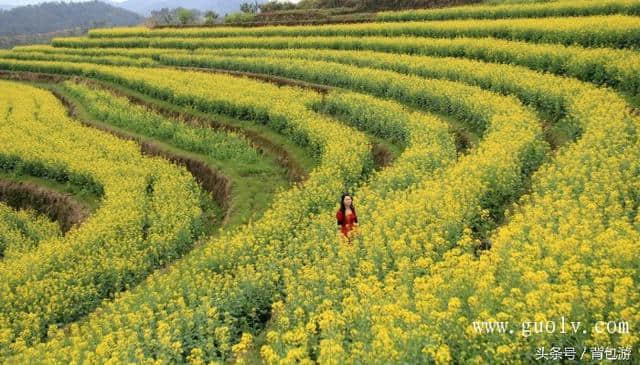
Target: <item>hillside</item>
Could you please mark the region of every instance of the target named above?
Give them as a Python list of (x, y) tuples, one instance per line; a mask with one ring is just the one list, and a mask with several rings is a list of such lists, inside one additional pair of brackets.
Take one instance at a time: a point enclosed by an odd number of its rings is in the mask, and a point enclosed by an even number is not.
[(138, 24), (143, 18), (138, 14), (97, 1), (90, 2), (67, 3), (59, 2), (50, 2), (34, 5), (17, 7), (7, 11), (0, 11), (0, 36), (24, 35), (46, 33), (76, 28), (83, 28), (105, 26), (121, 26)]
[(560, 1), (478, 5), (371, 13), (368, 22), (350, 24), (181, 27), (120, 27), (93, 29), (83, 36), (55, 38), (50, 45), (17, 47), (0, 53), (0, 364), (392, 364), (539, 364), (640, 364), (640, 81), (640, 0), (564, 0)]

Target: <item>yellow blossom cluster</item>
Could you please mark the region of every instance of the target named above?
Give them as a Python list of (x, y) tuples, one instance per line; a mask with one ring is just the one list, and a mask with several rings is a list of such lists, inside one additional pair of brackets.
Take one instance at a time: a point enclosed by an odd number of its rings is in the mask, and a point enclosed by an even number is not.
[(11, 353), (46, 337), (48, 325), (69, 322), (93, 309), (102, 299), (138, 282), (151, 271), (185, 252), (194, 241), (201, 228), (198, 185), (186, 169), (174, 167), (164, 160), (144, 158), (134, 143), (122, 141), (105, 133), (87, 128), (69, 118), (60, 102), (51, 94), (38, 88), (10, 82), (0, 82), (0, 104), (2, 120), (0, 131), (1, 156), (3, 167), (38, 173), (45, 177), (65, 173), (85, 177), (86, 187), (100, 190), (102, 196), (101, 207), (80, 226), (72, 228), (65, 236), (54, 235), (40, 241), (35, 249), (27, 250), (16, 256), (6, 257), (0, 263), (0, 274), (3, 279), (0, 285), (0, 330), (5, 334), (0, 341), (0, 354)]
[(3, 203), (0, 203), (0, 258), (9, 258), (18, 256), (27, 251), (34, 249), (40, 241), (48, 240), (62, 235), (59, 224), (55, 222), (51, 221), (51, 219), (32, 210), (15, 210)]

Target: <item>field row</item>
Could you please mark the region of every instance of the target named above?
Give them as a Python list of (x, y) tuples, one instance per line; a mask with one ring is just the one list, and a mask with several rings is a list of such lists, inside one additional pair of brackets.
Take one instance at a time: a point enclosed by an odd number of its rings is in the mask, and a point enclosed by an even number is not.
[[(453, 248), (424, 246), (419, 234), (403, 234), (420, 205), (405, 215), (401, 213), (422, 201), (414, 190), (398, 199), (397, 206), (384, 205), (390, 219), (403, 225), (385, 224), (384, 215), (361, 227), (364, 237), (357, 248), (332, 252), (313, 264), (304, 263), (286, 276), (286, 298), (274, 305), (274, 325), (267, 334), (268, 346), (262, 354), (272, 362), (295, 359), (346, 362), (449, 362), (454, 359), (471, 362), (524, 363), (531, 361), (537, 348), (551, 344), (558, 346), (622, 346), (635, 349), (639, 341), (633, 333), (597, 333), (591, 330), (597, 321), (624, 321), (634, 328), (640, 323), (637, 292), (638, 282), (637, 255), (640, 221), (637, 214), (639, 192), (637, 128), (640, 124), (626, 113), (624, 103), (613, 94), (586, 88), (582, 95), (589, 95), (588, 100), (576, 98), (571, 109), (576, 118), (585, 124), (582, 138), (536, 172), (531, 183), (532, 194), (522, 199), (504, 226), (490, 235), (491, 249), (476, 259), (473, 248), (479, 244), (472, 231), (467, 229)], [(535, 321), (558, 321), (562, 317), (580, 319), (588, 331), (584, 334), (567, 335), (560, 333), (525, 333), (517, 326), (515, 334), (485, 334), (474, 330), (474, 321), (506, 321), (518, 325)], [(320, 245), (319, 251), (331, 246)]]
[[(477, 65), (464, 61), (434, 59), (422, 69), (422, 76), (452, 79), (517, 96), (560, 125), (571, 126), (580, 136), (577, 142), (562, 149), (532, 177), (532, 194), (524, 197), (504, 226), (490, 234), (491, 249), (478, 260), (472, 250), (480, 245), (473, 229), (466, 230), (454, 246), (424, 246), (422, 223), (438, 215), (439, 210), (431, 211), (413, 226), (412, 217), (419, 214), (432, 199), (424, 198), (412, 189), (392, 204), (384, 204), (386, 214), (374, 214), (371, 224), (362, 224), (362, 247), (329, 255), (318, 263), (303, 265), (287, 276), (287, 298), (276, 305), (276, 324), (267, 335), (270, 347), (262, 353), (273, 360), (308, 359), (320, 353), (338, 362), (424, 362), (428, 359), (447, 363), (454, 358), (480, 362), (484, 359), (502, 362), (531, 360), (536, 348), (551, 343), (565, 345), (606, 343), (632, 347), (639, 341), (631, 334), (606, 334), (589, 332), (567, 338), (560, 334), (537, 335), (534, 341), (508, 334), (489, 336), (474, 332), (473, 320), (505, 320), (513, 323), (553, 320), (563, 315), (567, 318), (580, 318), (591, 325), (600, 320), (626, 320), (635, 328), (639, 321), (636, 295), (638, 272), (634, 265), (639, 223), (637, 212), (639, 200), (637, 131), (640, 124), (638, 119), (629, 114), (629, 106), (614, 93), (572, 80), (504, 66)], [(285, 66), (272, 58), (263, 67), (270, 73), (288, 72), (292, 75), (302, 74), (294, 61)], [(254, 68), (253, 58), (212, 57), (215, 67), (225, 63), (248, 69)], [(392, 59), (367, 57), (371, 64), (392, 64)], [(322, 68), (335, 73), (326, 66), (314, 68), (307, 63), (303, 74), (308, 75)], [(420, 67), (412, 63), (403, 67), (415, 73)], [(349, 53), (342, 58), (358, 59), (358, 55)]]
[[(282, 193), (281, 204), (287, 204), (292, 193), (300, 203), (306, 198), (307, 203), (299, 205), (297, 209), (273, 209), (261, 220), (242, 229), (254, 228), (254, 235), (261, 230), (264, 234), (279, 231), (284, 220), (295, 224), (318, 204), (327, 204), (327, 201), (332, 201), (333, 191), (339, 190), (341, 185), (350, 181), (335, 177), (344, 174), (354, 183), (361, 172), (352, 166), (360, 158), (364, 163), (371, 164), (365, 160), (370, 158), (366, 147), (360, 155), (352, 153), (347, 157), (344, 149), (328, 146), (326, 153), (322, 142), (327, 134), (336, 133), (331, 139), (338, 140), (338, 135), (349, 134), (340, 127), (327, 128), (323, 123), (330, 123), (306, 110), (302, 101), (309, 101), (310, 94), (295, 90), (283, 89), (255, 82), (220, 76), (208, 76), (210, 82), (217, 83), (241, 83), (234, 88), (239, 93), (247, 87), (252, 87), (257, 91), (262, 89), (262, 95), (255, 95), (253, 99), (245, 99), (244, 103), (238, 95), (229, 94), (229, 88), (217, 92), (218, 103), (210, 104), (215, 100), (210, 97), (199, 106), (205, 109), (215, 107), (249, 118), (253, 118), (272, 125), (275, 129), (285, 130), (301, 144), (309, 144), (319, 158), (323, 155), (328, 156), (321, 160), (328, 164), (316, 170), (305, 184), (311, 186), (298, 188)], [(192, 78), (192, 74), (176, 72), (172, 73), (168, 71), (151, 74), (145, 70), (141, 70), (139, 77), (141, 85), (161, 85), (170, 77)], [(109, 69), (112, 78), (120, 77), (129, 81), (133, 79), (129, 70)], [(328, 197), (319, 201), (317, 194), (304, 194), (305, 188), (319, 191), (319, 187), (327, 190)], [(293, 104), (301, 106), (296, 114), (278, 112), (279, 105), (286, 106), (288, 111)], [(201, 101), (191, 87), (185, 96), (192, 100)], [(63, 303), (69, 307), (81, 307), (82, 298), (75, 298), (77, 303)], [(244, 242), (247, 235), (236, 231), (235, 239)], [(228, 243), (232, 233), (227, 231), (227, 237), (221, 238), (220, 242)], [(360, 143), (352, 144), (353, 148), (361, 148), (366, 146), (364, 140)], [(13, 351), (18, 350), (20, 341), (15, 341), (11, 346)], [(357, 141), (358, 136), (351, 133), (351, 142)], [(217, 255), (221, 252), (217, 250), (207, 256)], [(208, 87), (202, 90), (212, 96)], [(290, 99), (293, 103), (278, 104)], [(283, 218), (273, 220), (273, 216), (279, 215)], [(10, 337), (5, 345), (9, 346), (12, 341)], [(269, 92), (275, 100), (267, 99)], [(350, 163), (349, 168), (345, 168), (345, 163)], [(34, 341), (42, 337), (33, 338)], [(336, 156), (331, 158), (332, 153)], [(285, 230), (284, 234), (290, 233)], [(262, 235), (258, 234), (256, 239)]]
[[(54, 38), (52, 45), (60, 47), (88, 47), (101, 44), (126, 44), (118, 38), (133, 38), (138, 45), (151, 46), (160, 38), (202, 38), (210, 39), (254, 36), (259, 37), (290, 36), (300, 37), (319, 36), (331, 37), (340, 36), (349, 36), (353, 37), (374, 36), (393, 37), (410, 36), (444, 38), (463, 37), (490, 37), (539, 43), (556, 43), (566, 45), (579, 45), (590, 47), (638, 48), (640, 44), (640, 17), (625, 15), (606, 15), (606, 16), (511, 19), (451, 20), (453, 21), (365, 23), (316, 26), (303, 26), (243, 28), (187, 28), (181, 29), (117, 28), (93, 31), (88, 38)], [(134, 46), (130, 40), (127, 44)]]
[[(0, 267), (2, 299), (0, 303), (0, 325), (4, 334), (0, 348), (3, 355), (14, 345), (34, 343), (44, 335), (48, 324), (71, 321), (84, 314), (106, 296), (126, 288), (139, 281), (151, 271), (185, 252), (202, 229), (201, 214), (197, 184), (186, 171), (177, 169), (160, 159), (143, 159), (135, 145), (86, 129), (78, 124), (70, 121), (55, 98), (46, 92), (18, 84), (2, 82), (3, 129), (0, 133), (3, 149), (1, 158), (5, 169), (39, 171), (41, 176), (48, 176), (49, 169), (63, 175), (67, 171), (82, 175), (103, 197), (100, 208), (83, 224), (70, 230), (64, 237), (54, 237), (39, 242), (38, 248), (1, 261)], [(16, 136), (15, 129), (19, 129), (24, 132)]]
[[(362, 265), (356, 252), (331, 256), (320, 265), (307, 265), (303, 275), (289, 275), (292, 284), (286, 292), (302, 294), (287, 296), (285, 312), (282, 304), (276, 305), (282, 326), (275, 328), (270, 339), (274, 346), (264, 354), (285, 358), (315, 353), (312, 346), (324, 343), (327, 353), (336, 354), (346, 342), (343, 361), (367, 360), (370, 354), (388, 353), (391, 361), (424, 361), (424, 359), (402, 357), (402, 351), (429, 340), (419, 333), (431, 322), (441, 323), (437, 331), (429, 331), (430, 338), (439, 338), (451, 323), (442, 318), (450, 318), (468, 305), (463, 322), (455, 326), (464, 337), (449, 336), (439, 344), (428, 348), (428, 356), (446, 358), (470, 348), (477, 349), (463, 356), (476, 357), (488, 351), (493, 358), (524, 357), (535, 349), (533, 344), (526, 345), (524, 338), (515, 343), (510, 335), (492, 338), (486, 347), (480, 346), (470, 323), (476, 318), (493, 319), (480, 311), (495, 307), (498, 318), (549, 320), (561, 313), (578, 318), (586, 318), (585, 308), (596, 308), (600, 313), (610, 307), (617, 311), (607, 317), (594, 314), (589, 323), (604, 318), (614, 319), (615, 313), (634, 324), (638, 323), (633, 300), (620, 300), (616, 294), (604, 294), (612, 290), (608, 283), (615, 283), (617, 290), (628, 293), (638, 280), (631, 256), (625, 255), (615, 262), (619, 270), (605, 273), (606, 262), (599, 258), (618, 255), (622, 252), (636, 252), (631, 244), (637, 236), (638, 183), (637, 178), (637, 137), (638, 120), (628, 114), (629, 107), (615, 94), (574, 81), (520, 70), (495, 67), (484, 72), (479, 68), (461, 68), (462, 63), (438, 67), (435, 60), (426, 68), (430, 76), (444, 77), (473, 83), (518, 96), (552, 119), (571, 127), (581, 137), (578, 143), (562, 150), (556, 159), (533, 177), (534, 195), (523, 200), (512, 221), (490, 240), (500, 248), (499, 255), (490, 253), (486, 260), (476, 261), (472, 255), (455, 251), (434, 269), (438, 274), (419, 280), (422, 308), (417, 312), (413, 309), (419, 300), (410, 294), (416, 289), (412, 281), (430, 270), (432, 260), (419, 261), (415, 258), (424, 254), (419, 245), (411, 246), (412, 236), (408, 235), (394, 247), (375, 251), (369, 263)], [(559, 272), (560, 262), (570, 259), (586, 267), (580, 277), (581, 282), (600, 291), (597, 302), (571, 294), (580, 303), (570, 307), (558, 306), (554, 301), (536, 303), (534, 298), (542, 298), (550, 287), (544, 285), (549, 277), (558, 277), (562, 284), (553, 287), (560, 293), (571, 292), (572, 278), (578, 273)], [(221, 64), (242, 65), (237, 69), (252, 70), (262, 67), (265, 73), (296, 75), (321, 75), (320, 70), (326, 70), (327, 75), (355, 74), (308, 63), (298, 68), (295, 62), (282, 63), (272, 59), (257, 59), (264, 63), (256, 66), (255, 59), (213, 58), (217, 68)], [(388, 243), (398, 236), (391, 225), (379, 230), (382, 222), (362, 230), (372, 233), (369, 248), (378, 247), (382, 236)], [(637, 343), (631, 335), (606, 336), (590, 333), (577, 339), (589, 345), (605, 340), (629, 346)], [(433, 292), (456, 274), (477, 290), (470, 294), (460, 290), (461, 281), (449, 287), (450, 295), (444, 298), (433, 297)], [(405, 210), (406, 201), (420, 201), (412, 190), (398, 203), (402, 210), (391, 209), (389, 220), (405, 222), (396, 212)], [(402, 267), (372, 287), (371, 280), (400, 260)], [(533, 251), (524, 261), (538, 269), (534, 271), (516, 265), (525, 246)], [(381, 315), (377, 326), (372, 325), (368, 313), (396, 310), (392, 319)], [(474, 280), (478, 272), (486, 273), (486, 280), (501, 288), (491, 292), (481, 281)], [(477, 246), (471, 230), (460, 243), (461, 247)], [(608, 244), (594, 249), (592, 244), (599, 237), (612, 237)], [(563, 340), (552, 335), (537, 341), (537, 345)], [(309, 301), (316, 291), (316, 311), (309, 315)], [(348, 274), (362, 269), (363, 277), (348, 281)], [(512, 306), (509, 312), (497, 313), (504, 300)], [(567, 247), (579, 247), (580, 252), (567, 258)], [(407, 299), (401, 308), (392, 307), (399, 297)], [(524, 245), (512, 250), (509, 240), (517, 240)], [(322, 338), (317, 333), (318, 325), (326, 320)], [(550, 204), (563, 214), (557, 215), (544, 207)], [(491, 260), (506, 260), (503, 266), (495, 267)], [(595, 276), (604, 276), (608, 279), (589, 284)], [(550, 252), (546, 262), (540, 258), (541, 252)], [(335, 335), (335, 341), (326, 340), (327, 331)], [(607, 134), (612, 127), (616, 132), (609, 142)], [(417, 254), (412, 250), (404, 257), (407, 246), (416, 247)], [(335, 303), (342, 300), (344, 308), (335, 310)], [(565, 229), (557, 233), (558, 218)], [(351, 298), (339, 290), (346, 290), (354, 294)], [(455, 344), (456, 348), (450, 350), (444, 343)], [(399, 278), (407, 281), (398, 289)], [(532, 280), (541, 287), (526, 285)], [(350, 357), (346, 354), (359, 354), (364, 357)], [(509, 300), (514, 295), (524, 301)], [(395, 343), (397, 351), (387, 351)], [(525, 305), (536, 309), (523, 311)], [(478, 269), (469, 270), (461, 263)], [(370, 308), (354, 312), (353, 308)], [(558, 241), (559, 235), (569, 241)], [(362, 322), (354, 322), (358, 314)], [(620, 203), (611, 205), (611, 198)], [(583, 161), (590, 161), (586, 169)], [(603, 103), (611, 107), (600, 108)]]
[[(84, 110), (92, 120), (99, 121), (98, 127), (106, 126), (117, 133), (124, 132), (142, 140), (143, 150), (166, 150), (175, 156), (169, 159), (183, 162), (205, 190), (211, 193), (218, 204), (224, 210), (222, 224), (231, 226), (258, 218), (268, 204), (265, 200), (274, 193), (275, 189), (286, 185), (283, 179), (285, 173), (274, 161), (270, 162), (262, 156), (247, 137), (236, 132), (215, 129), (210, 125), (190, 119), (171, 119), (152, 110), (149, 106), (135, 105), (126, 96), (116, 96), (111, 92), (101, 90), (95, 85), (66, 81), (58, 88), (54, 88), (70, 98), (76, 107)], [(274, 185), (256, 192), (256, 185), (260, 181)], [(246, 198), (246, 193), (254, 193), (251, 199)]]
[[(491, 120), (495, 119), (495, 123), (500, 123), (504, 123), (504, 127), (498, 128), (498, 124), (494, 127), (498, 129), (513, 128), (508, 131), (501, 132), (510, 134), (517, 133), (527, 133), (528, 130), (534, 131), (539, 129), (539, 124), (534, 118), (527, 122), (527, 118), (523, 119), (523, 115), (518, 113), (518, 110), (526, 112), (511, 101), (502, 106), (501, 97), (494, 96), (495, 101), (487, 101), (488, 94), (484, 96), (483, 92), (467, 87), (456, 86), (452, 83), (432, 81), (422, 89), (424, 101), (424, 105), (436, 109), (441, 112), (447, 112), (451, 111), (451, 103), (459, 103), (458, 112), (461, 116), (467, 115), (463, 120), (469, 121), (469, 125), (475, 125), (483, 130), (488, 126), (484, 123), (494, 124)], [(169, 280), (170, 284), (173, 289), (165, 288), (168, 285), (166, 281), (158, 279), (154, 284), (154, 289), (164, 292), (171, 292), (175, 291), (177, 285), (185, 286), (195, 290), (192, 278), (204, 275), (196, 268), (211, 270), (215, 267), (218, 267), (217, 271), (223, 270), (227, 265), (222, 263), (235, 262), (239, 265), (243, 262), (249, 264), (256, 261), (261, 262), (260, 268), (265, 268), (258, 271), (262, 273), (271, 272), (273, 269), (266, 271), (270, 266), (274, 268), (279, 267), (276, 263), (288, 261), (293, 253), (289, 249), (283, 250), (281, 249), (287, 247), (294, 248), (288, 245), (297, 237), (302, 237), (306, 240), (309, 236), (306, 234), (299, 236), (286, 231), (279, 234), (286, 234), (287, 239), (275, 241), (272, 245), (258, 244), (261, 241), (256, 241), (255, 246), (245, 243), (236, 248), (232, 251), (228, 251), (224, 257), (217, 255), (221, 254), (212, 248), (211, 244), (207, 246), (207, 255), (203, 255), (210, 259), (199, 258), (199, 264), (190, 263), (184, 267), (180, 265), (181, 270), (176, 271), (175, 275), (185, 275), (182, 270), (186, 270), (192, 275), (188, 275), (189, 279), (177, 280)], [(523, 138), (518, 144), (514, 144), (513, 148), (521, 149), (522, 153), (515, 153), (511, 150), (505, 150), (500, 154), (493, 157), (495, 162), (487, 162), (487, 173), (498, 164), (504, 168), (504, 173), (517, 174), (514, 176), (521, 176), (523, 172), (529, 171), (539, 163), (543, 150), (533, 147), (540, 136), (539, 132), (531, 134), (533, 139)], [(252, 279), (253, 284), (249, 287), (256, 288), (263, 288), (257, 293), (252, 294), (250, 303), (260, 300), (261, 306), (268, 305), (276, 298), (275, 293), (269, 295), (265, 294), (263, 290), (272, 291), (274, 286), (280, 281), (278, 274), (273, 277), (267, 275)], [(78, 72), (81, 66), (84, 73), (89, 73), (89, 65), (66, 65), (51, 63), (17, 63), (17, 62), (8, 67), (6, 63), (4, 67), (19, 68), (44, 71), (71, 72), (71, 68), (75, 67), (74, 72)], [(482, 189), (505, 189), (503, 198), (509, 196), (508, 191), (516, 192), (518, 188), (518, 184), (513, 182), (511, 178), (505, 178), (505, 181), (512, 181), (506, 185), (501, 185), (502, 179), (494, 180), (492, 187), (482, 187), (481, 180), (479, 180), (477, 187), (479, 189), (476, 193), (471, 187), (465, 190), (468, 197), (480, 199), (482, 195)], [(209, 297), (218, 298), (216, 297), (234, 298), (238, 298), (238, 295), (248, 295), (232, 291), (226, 295), (214, 294), (221, 289), (212, 286), (215, 282), (201, 289), (209, 288), (214, 291), (208, 293)], [(317, 234), (321, 234), (317, 241), (322, 241), (322, 237), (334, 237), (334, 228), (326, 229), (334, 226), (332, 225), (325, 228), (315, 226), (309, 229), (319, 230)], [(236, 334), (236, 339), (242, 327), (241, 324), (253, 317), (246, 317), (242, 316), (238, 319), (237, 315), (232, 317), (243, 321), (231, 327), (232, 333)], [(479, 156), (474, 155), (474, 158), (482, 160), (483, 156), (489, 156), (497, 146), (492, 148), (490, 144), (486, 147), (486, 155), (482, 154), (483, 149), (478, 152)], [(98, 75), (102, 77), (108, 72), (113, 75), (116, 72), (112, 69), (98, 66), (93, 66), (94, 72), (100, 70), (103, 75)], [(396, 172), (395, 177), (389, 181), (396, 185), (398, 184), (398, 177), (409, 175), (407, 170), (401, 170)], [(246, 297), (244, 300), (240, 300), (225, 304), (227, 306), (232, 305), (228, 308), (237, 314), (238, 308), (234, 307), (246, 301)], [(420, 178), (412, 182), (405, 182), (399, 181), (401, 188), (420, 183)], [(125, 307), (118, 307), (118, 313), (124, 313), (130, 312), (125, 308), (133, 304), (119, 303), (117, 304)], [(530, 129), (519, 124), (513, 124), (513, 120), (519, 120), (528, 125), (534, 129)], [(498, 194), (489, 204), (499, 205), (500, 196)], [(414, 167), (410, 164), (400, 164), (399, 168), (410, 169)], [(513, 117), (500, 119), (499, 115), (505, 114), (509, 115), (513, 114)], [(215, 76), (204, 74), (200, 74), (200, 79), (213, 77)], [(145, 346), (143, 342), (137, 345), (129, 343), (122, 346)], [(164, 314), (154, 313), (155, 318), (163, 317), (169, 314)], [(454, 236), (448, 237), (452, 240), (455, 240), (457, 230), (450, 233)], [(466, 168), (462, 165), (454, 170), (462, 172)], [(255, 237), (253, 231), (246, 231), (248, 237)], [(339, 106), (343, 109), (356, 103), (350, 103)], [(514, 165), (507, 164), (506, 161), (515, 158)], [(190, 332), (186, 331), (177, 334), (180, 338)], [(153, 73), (167, 73), (170, 71), (164, 70), (158, 70)], [(476, 160), (469, 159), (469, 164), (474, 164)], [(422, 154), (414, 153), (414, 159)], [(173, 71), (174, 77), (180, 73)], [(491, 179), (492, 173), (485, 177)], [(454, 194), (457, 190), (451, 190), (450, 193)], [(455, 219), (464, 219), (461, 215)], [(482, 167), (477, 173), (482, 174)], [(424, 94), (427, 90), (431, 90), (428, 94)], [(432, 162), (427, 166), (431, 165), (437, 168)], [(332, 209), (332, 206), (324, 206), (327, 208)], [(473, 206), (470, 207), (473, 209), (480, 209)], [(279, 269), (274, 273), (276, 274), (281, 271)], [(430, 158), (425, 161), (434, 161)], [(343, 99), (337, 97), (336, 101)], [(438, 98), (442, 101), (435, 102)], [(204, 267), (203, 262), (208, 262)], [(203, 294), (207, 292), (197, 291)], [(137, 294), (134, 298), (140, 298)], [(195, 308), (201, 308), (200, 304)], [(499, 134), (494, 135), (497, 139)], [(150, 295), (149, 291), (144, 294)], [(86, 339), (87, 335), (81, 336)], [(504, 143), (500, 143), (501, 148)], [(184, 337), (181, 343), (184, 343)], [(488, 110), (496, 110), (491, 112)], [(449, 147), (449, 151), (453, 150)], [(430, 99), (431, 103), (427, 102)], [(442, 187), (442, 184), (437, 185)], [(381, 195), (386, 197), (386, 194)], [(471, 222), (466, 223), (471, 225)], [(282, 245), (287, 245), (283, 248)], [(267, 302), (262, 302), (267, 299)], [(182, 314), (187, 314), (183, 311)], [(480, 214), (476, 213), (470, 215)], [(281, 225), (282, 221), (278, 224)], [(210, 278), (211, 272), (208, 277)], [(217, 259), (213, 258), (220, 257)]]
[[(488, 62), (509, 63), (577, 78), (581, 80), (614, 87), (636, 95), (640, 90), (640, 56), (635, 51), (608, 49), (590, 49), (574, 46), (542, 45), (493, 39), (474, 39), (470, 38), (444, 39), (404, 37), (400, 38), (368, 37), (320, 37), (298, 38), (277, 37), (271, 39), (243, 37), (239, 38), (203, 39), (160, 38), (152, 41), (126, 38), (114, 40), (65, 40), (62, 45), (70, 46), (79, 45), (98, 48), (80, 48), (22, 47), (10, 52), (0, 54), (1, 58), (34, 59), (48, 60), (55, 54), (56, 60), (75, 62), (115, 63), (134, 66), (155, 64), (151, 58), (157, 59), (167, 54), (168, 49), (176, 49), (171, 54), (192, 49), (194, 53), (184, 51), (184, 55), (252, 55), (271, 56), (296, 54), (296, 49), (316, 49), (319, 56), (330, 54), (329, 50), (341, 50), (357, 52), (366, 51), (439, 57), (458, 57), (474, 59)], [(360, 58), (373, 54), (363, 53)], [(149, 49), (136, 47), (160, 47)], [(265, 52), (271, 49), (275, 52)]]
[[(429, 21), (438, 20), (463, 19), (487, 19), (510, 18), (538, 18), (564, 16), (585, 16), (615, 14), (640, 15), (640, 4), (633, 0), (564, 0), (560, 1), (549, 1), (515, 4), (508, 4), (453, 7), (438, 9), (425, 9), (381, 12), (376, 15), (376, 21), (410, 21), (425, 20)], [(96, 30), (92, 32), (100, 33)]]

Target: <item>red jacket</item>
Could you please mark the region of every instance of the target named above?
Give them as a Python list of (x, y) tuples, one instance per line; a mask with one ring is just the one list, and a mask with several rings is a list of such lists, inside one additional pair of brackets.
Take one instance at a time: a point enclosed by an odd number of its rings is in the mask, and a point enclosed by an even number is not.
[(357, 216), (355, 211), (352, 207), (352, 213), (347, 215), (346, 219), (342, 211), (339, 208), (336, 214), (337, 223), (341, 228), (342, 232), (346, 237), (349, 231), (353, 229), (353, 224), (358, 223)]

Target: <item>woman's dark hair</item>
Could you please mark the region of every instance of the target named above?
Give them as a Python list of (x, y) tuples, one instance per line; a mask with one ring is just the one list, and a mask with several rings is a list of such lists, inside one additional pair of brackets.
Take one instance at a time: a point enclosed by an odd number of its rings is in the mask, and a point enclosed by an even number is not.
[(345, 213), (346, 215), (346, 208), (344, 204), (344, 200), (346, 196), (348, 196), (352, 198), (352, 201), (351, 208), (355, 216), (357, 214), (356, 211), (355, 207), (353, 203), (353, 197), (350, 193), (346, 192), (344, 192), (341, 197), (340, 202), (340, 209), (344, 216)]

